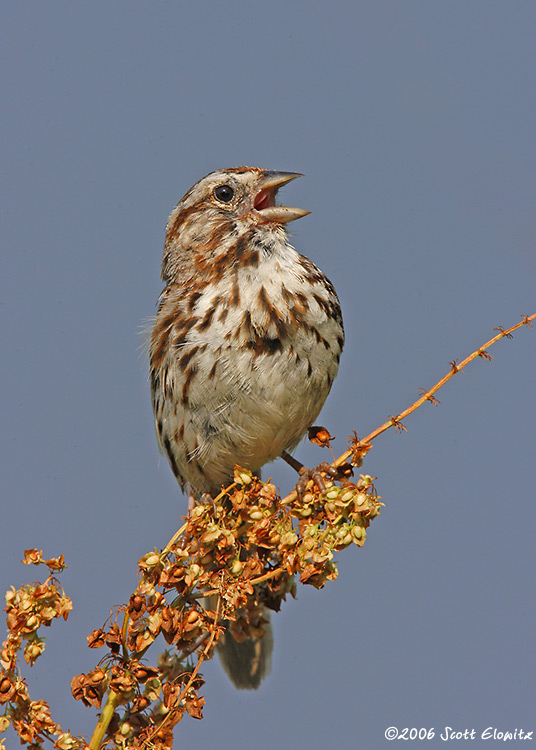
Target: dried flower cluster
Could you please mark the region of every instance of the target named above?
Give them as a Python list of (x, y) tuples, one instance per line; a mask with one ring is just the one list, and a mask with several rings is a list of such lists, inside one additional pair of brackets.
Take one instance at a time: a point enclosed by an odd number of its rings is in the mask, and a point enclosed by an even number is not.
[[(324, 479), (322, 490), (310, 483), (299, 499), (294, 495), (281, 500), (273, 484), (262, 482), (250, 472), (237, 466), (233, 484), (210, 502), (195, 506), (180, 530), (162, 552), (149, 552), (139, 561), (140, 583), (127, 605), (114, 609), (108, 622), (88, 636), (89, 648), (107, 647), (108, 652), (91, 672), (75, 676), (71, 683), (73, 697), (88, 706), (103, 710), (90, 743), (63, 730), (52, 718), (47, 703), (31, 700), (17, 663), (20, 649), (31, 666), (44, 651), (45, 643), (37, 631), (59, 617), (66, 619), (73, 605), (53, 575), (65, 568), (63, 557), (44, 560), (41, 551), (26, 550), (24, 563), (48, 566), (50, 574), (44, 583), (32, 583), (6, 593), (8, 635), (1, 653), (0, 700), (7, 708), (0, 720), (0, 732), (12, 725), (22, 742), (37, 750), (46, 739), (61, 750), (80, 748), (150, 748), (166, 750), (173, 746), (173, 729), (185, 713), (201, 719), (204, 699), (199, 693), (203, 680), (199, 672), (202, 662), (211, 656), (220, 634), (227, 628), (237, 640), (263, 635), (263, 608), (278, 610), (288, 593), (295, 594), (296, 579), (319, 588), (338, 575), (333, 554), (352, 544), (363, 546), (370, 522), (379, 514), (381, 506), (370, 477), (362, 476), (355, 484), (348, 479), (352, 469), (347, 465), (340, 470), (341, 480)], [(155, 667), (143, 662), (147, 650), (160, 634), (170, 649), (160, 654)], [(328, 432), (322, 442), (329, 446)]]
[[(18, 664), (19, 653), (22, 648), (25, 661), (32, 666), (45, 649), (45, 641), (38, 633), (40, 626), (49, 626), (55, 618), (62, 617), (66, 620), (72, 608), (72, 602), (65, 594), (58, 581), (52, 576), (52, 572), (59, 572), (65, 568), (63, 556), (43, 560), (42, 553), (35, 549), (25, 550), (24, 564), (47, 565), (51, 574), (44, 582), (27, 584), (16, 590), (12, 587), (5, 595), (7, 617), (8, 635), (2, 646), (0, 657), (0, 704), (5, 705), (5, 713), (0, 718), (0, 732), (4, 732), (10, 724), (18, 735), (22, 744), (28, 743), (33, 750), (38, 750), (46, 739), (54, 742), (53, 747), (62, 750), (70, 750), (86, 746), (85, 742), (66, 733), (52, 718), (48, 704), (44, 700), (35, 701), (31, 700), (26, 682), (21, 676)], [(5, 750), (5, 742), (0, 738), (0, 749)]]
[[(199, 694), (203, 681), (198, 671), (203, 661), (211, 656), (220, 633), (227, 627), (238, 641), (250, 635), (263, 636), (262, 608), (278, 610), (287, 593), (295, 593), (295, 578), (319, 588), (338, 575), (332, 554), (352, 544), (363, 546), (368, 525), (381, 509), (370, 477), (362, 476), (357, 483), (327, 480), (324, 491), (313, 488), (291, 504), (283, 504), (273, 484), (262, 482), (248, 471), (237, 467), (234, 484), (213, 501), (195, 507), (180, 530), (162, 552), (146, 553), (139, 562), (141, 580), (128, 605), (115, 611), (108, 625), (91, 633), (87, 641), (91, 648), (108, 647), (109, 653), (92, 672), (74, 677), (71, 685), (74, 698), (100, 709), (105, 693), (109, 694), (104, 710), (107, 738), (113, 748), (172, 748), (173, 728), (185, 713), (201, 719), (204, 700)], [(145, 652), (160, 634), (172, 649), (161, 655), (156, 668), (141, 663)]]

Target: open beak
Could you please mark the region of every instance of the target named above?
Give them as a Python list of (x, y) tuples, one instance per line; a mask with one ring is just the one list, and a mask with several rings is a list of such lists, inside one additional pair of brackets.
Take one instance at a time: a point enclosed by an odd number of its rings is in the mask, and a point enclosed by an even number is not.
[(310, 211), (294, 207), (282, 206), (283, 205), (276, 206), (275, 199), (278, 189), (289, 182), (303, 175), (299, 173), (272, 171), (267, 170), (262, 175), (259, 181), (260, 190), (255, 197), (253, 207), (260, 216), (262, 223), (271, 223), (284, 224), (307, 215)]

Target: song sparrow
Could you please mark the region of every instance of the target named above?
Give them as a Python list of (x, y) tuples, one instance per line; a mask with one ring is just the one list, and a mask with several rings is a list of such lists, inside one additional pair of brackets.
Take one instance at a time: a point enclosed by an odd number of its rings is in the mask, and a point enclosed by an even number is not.
[[(257, 472), (266, 463), (295, 448), (320, 411), (336, 375), (344, 340), (343, 326), (338, 297), (329, 279), (308, 259), (297, 252), (288, 242), (285, 224), (310, 213), (301, 209), (275, 205), (277, 189), (301, 175), (244, 166), (212, 172), (192, 187), (173, 210), (167, 224), (161, 276), (166, 285), (159, 302), (150, 345), (150, 363), (153, 404), (158, 440), (180, 485), (196, 497), (219, 492), (222, 486), (231, 482), (236, 463)], [(236, 644), (227, 636), (227, 669), (238, 687), (255, 687), (269, 668), (271, 639), (265, 636), (262, 643)]]

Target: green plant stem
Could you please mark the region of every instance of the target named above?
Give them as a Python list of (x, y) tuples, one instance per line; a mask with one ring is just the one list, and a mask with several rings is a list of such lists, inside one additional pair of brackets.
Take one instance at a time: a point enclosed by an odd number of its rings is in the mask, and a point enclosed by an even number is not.
[(90, 750), (100, 750), (101, 745), (103, 738), (110, 723), (115, 710), (119, 702), (120, 695), (114, 691), (110, 691), (107, 698), (106, 702), (89, 743)]

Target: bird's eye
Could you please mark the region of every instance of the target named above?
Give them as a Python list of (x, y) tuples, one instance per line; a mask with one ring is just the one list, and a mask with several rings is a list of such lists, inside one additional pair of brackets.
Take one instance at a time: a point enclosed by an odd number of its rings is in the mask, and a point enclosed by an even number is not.
[(234, 195), (234, 191), (232, 187), (228, 184), (224, 184), (216, 187), (213, 191), (214, 197), (221, 202), (225, 203), (229, 203), (233, 199)]

